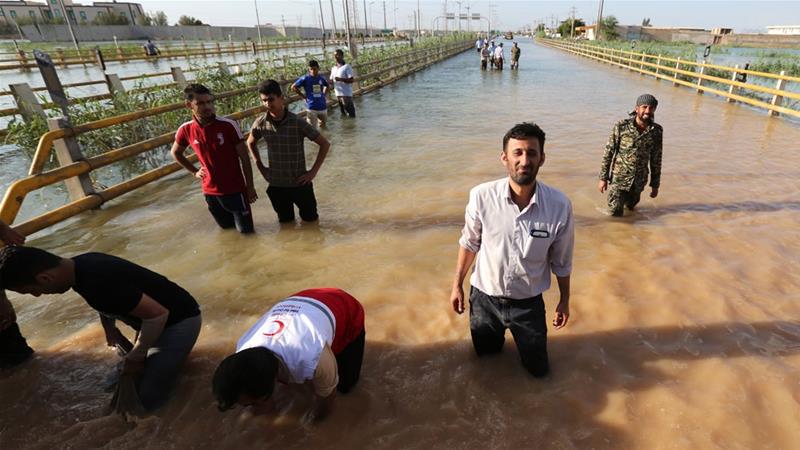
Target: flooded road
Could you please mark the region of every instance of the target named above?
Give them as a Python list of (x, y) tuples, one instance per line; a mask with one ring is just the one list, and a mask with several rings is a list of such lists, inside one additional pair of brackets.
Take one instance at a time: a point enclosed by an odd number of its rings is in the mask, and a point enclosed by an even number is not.
[[(326, 132), (333, 149), (315, 182), (321, 217), (319, 224), (280, 228), (259, 179), (260, 200), (253, 205), (257, 234), (249, 237), (217, 229), (206, 210), (199, 186), (188, 176), (172, 177), (128, 195), (28, 242), (68, 257), (91, 250), (115, 254), (160, 272), (189, 290), (203, 307), (204, 327), (171, 402), (158, 414), (133, 425), (102, 415), (109, 396), (99, 388), (117, 358), (106, 346), (97, 316), (75, 293), (39, 298), (9, 295), (18, 310), (20, 327), (38, 356), (16, 371), (0, 374), (0, 441), (2, 448), (267, 448), (552, 448), (556, 449), (617, 448), (795, 448), (800, 436), (800, 276), (798, 272), (800, 204), (800, 127), (751, 109), (523, 41), (520, 71), (479, 72), (477, 54), (469, 51), (356, 101), (357, 120), (342, 120), (336, 111)], [(510, 335), (503, 354), (478, 361), (471, 347), (467, 317), (453, 314), (448, 299), (468, 191), (475, 184), (505, 176), (499, 160), (502, 134), (520, 121), (535, 121), (547, 132), (546, 156), (538, 179), (564, 191), (573, 201), (576, 229), (571, 320), (566, 329), (550, 332), (551, 375), (535, 380), (521, 367)], [(307, 287), (337, 286), (350, 292), (366, 306), (367, 345), (361, 381), (351, 394), (338, 397), (332, 417), (317, 425), (305, 425), (301, 419), (310, 403), (291, 393), (275, 394), (282, 412), (275, 420), (253, 417), (241, 410), (218, 413), (209, 388), (213, 370), (247, 328), (277, 300)], [(603, 148), (614, 121), (623, 118), (643, 91), (660, 99), (656, 119), (665, 129), (662, 183), (658, 199), (644, 198), (636, 212), (616, 221), (601, 214), (606, 200), (595, 190)], [(555, 287), (544, 294), (549, 317), (559, 296)]]

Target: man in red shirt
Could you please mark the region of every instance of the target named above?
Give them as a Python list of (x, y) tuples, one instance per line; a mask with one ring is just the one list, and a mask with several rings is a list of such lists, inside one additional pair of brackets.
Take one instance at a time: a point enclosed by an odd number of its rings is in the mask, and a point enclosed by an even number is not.
[[(202, 180), (202, 187), (209, 210), (219, 226), (225, 229), (235, 227), (242, 233), (252, 233), (254, 229), (250, 206), (257, 198), (253, 183), (252, 169), (242, 133), (236, 121), (226, 118), (216, 116), (213, 94), (202, 84), (190, 84), (184, 90), (186, 107), (192, 110), (193, 119), (179, 127), (171, 151), (173, 158), (196, 177)], [(202, 166), (198, 169), (185, 157), (184, 153), (187, 146), (192, 147)]]

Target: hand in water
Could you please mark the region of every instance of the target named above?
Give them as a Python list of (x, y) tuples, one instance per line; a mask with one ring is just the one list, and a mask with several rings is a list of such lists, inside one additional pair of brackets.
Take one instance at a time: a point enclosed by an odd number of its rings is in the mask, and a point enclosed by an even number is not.
[(568, 302), (560, 301), (556, 308), (556, 312), (553, 321), (553, 325), (556, 329), (560, 329), (567, 325), (568, 320), (570, 315)]
[(460, 284), (454, 286), (451, 292), (450, 299), (453, 309), (456, 313), (461, 314), (465, 311), (464, 300), (464, 295), (463, 288)]

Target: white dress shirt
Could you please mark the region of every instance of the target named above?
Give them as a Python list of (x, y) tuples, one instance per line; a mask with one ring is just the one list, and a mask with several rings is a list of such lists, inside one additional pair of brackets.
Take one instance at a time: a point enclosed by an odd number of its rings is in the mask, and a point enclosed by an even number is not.
[(470, 281), (471, 285), (489, 295), (519, 299), (533, 297), (547, 290), (551, 283), (550, 271), (560, 278), (571, 274), (574, 242), (574, 227), (571, 203), (565, 194), (540, 182), (536, 182), (535, 192), (529, 204), (521, 212), (512, 199), (508, 177), (498, 180), (481, 184), (471, 189), (465, 215), (465, 223), (459, 243), (462, 247), (477, 254), (473, 271)]

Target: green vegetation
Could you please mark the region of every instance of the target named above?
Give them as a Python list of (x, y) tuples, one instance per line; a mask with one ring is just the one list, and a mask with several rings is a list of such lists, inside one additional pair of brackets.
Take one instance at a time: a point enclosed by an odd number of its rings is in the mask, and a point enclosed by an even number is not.
[(130, 25), (130, 20), (124, 15), (120, 14), (110, 11), (111, 12), (98, 13), (95, 17), (91, 22), (94, 25)]
[(599, 36), (603, 39), (613, 41), (619, 38), (619, 36), (616, 30), (616, 26), (618, 25), (618, 20), (614, 15), (610, 15), (601, 19), (600, 24)]
[(562, 37), (573, 37), (574, 28), (585, 26), (585, 22), (581, 19), (568, 19), (561, 22), (558, 28), (558, 31)]
[(189, 26), (197, 26), (204, 25), (204, 23), (198, 19), (195, 18), (191, 16), (183, 15), (181, 15), (176, 25)]

